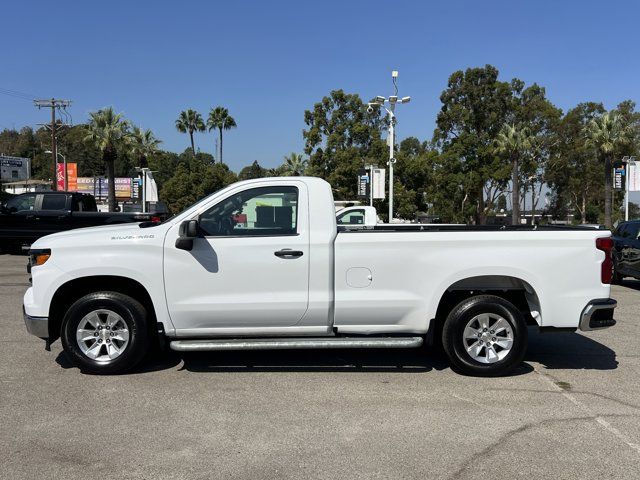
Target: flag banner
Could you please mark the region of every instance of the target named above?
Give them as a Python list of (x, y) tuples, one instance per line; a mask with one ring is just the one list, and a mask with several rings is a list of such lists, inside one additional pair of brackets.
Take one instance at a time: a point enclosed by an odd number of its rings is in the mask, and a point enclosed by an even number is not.
[(357, 182), (357, 196), (362, 199), (365, 199), (369, 197), (370, 179), (369, 174), (366, 169), (359, 169), (358, 173)]
[(372, 183), (373, 193), (373, 199), (385, 199), (385, 184), (386, 170), (379, 168), (373, 168), (373, 179)]
[(637, 162), (633, 162), (628, 164), (629, 170), (629, 191), (640, 191), (640, 169)]
[(624, 180), (625, 182), (624, 175), (625, 171), (624, 168), (615, 168), (614, 170), (613, 183), (613, 188), (616, 190), (624, 190)]

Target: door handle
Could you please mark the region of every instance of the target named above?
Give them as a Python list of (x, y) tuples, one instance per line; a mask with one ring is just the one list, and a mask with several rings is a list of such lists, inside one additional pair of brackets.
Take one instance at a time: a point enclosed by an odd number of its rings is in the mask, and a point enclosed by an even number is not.
[(290, 258), (288, 257), (294, 258), (301, 257), (304, 253), (301, 251), (289, 249), (281, 249), (281, 250), (274, 252), (274, 255), (281, 258)]

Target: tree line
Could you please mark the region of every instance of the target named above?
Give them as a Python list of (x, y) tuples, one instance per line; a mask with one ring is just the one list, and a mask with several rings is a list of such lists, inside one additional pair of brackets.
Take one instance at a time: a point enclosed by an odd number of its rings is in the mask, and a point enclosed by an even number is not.
[[(483, 224), (492, 216), (510, 210), (513, 221), (518, 221), (522, 211), (545, 213), (551, 218), (564, 219), (572, 213), (576, 222), (612, 224), (621, 218), (622, 193), (612, 191), (612, 166), (625, 155), (636, 155), (640, 136), (640, 115), (630, 99), (609, 111), (599, 102), (583, 102), (564, 113), (547, 98), (545, 89), (536, 83), (529, 85), (518, 79), (501, 80), (497, 68), (488, 65), (452, 73), (440, 97), (441, 105), (433, 135), (424, 139), (409, 137), (399, 143), (395, 165), (394, 200), (398, 217), (410, 220), (423, 213), (444, 221)], [(256, 159), (236, 174), (223, 162), (223, 132), (238, 126), (225, 107), (212, 108), (205, 123), (201, 114), (191, 108), (181, 112), (174, 124), (178, 131), (189, 134), (189, 147), (180, 154), (162, 150), (152, 131), (140, 129), (110, 108), (91, 113), (88, 122), (62, 131), (59, 138), (60, 147), (70, 161), (76, 161), (82, 176), (109, 175), (135, 175), (135, 167), (148, 166), (155, 171), (161, 197), (174, 213), (204, 196), (239, 179), (286, 175), (311, 175), (323, 178), (331, 183), (335, 198), (341, 200), (356, 200), (356, 179), (359, 168), (371, 164), (386, 167), (389, 149), (385, 143), (387, 120), (378, 107), (370, 114), (359, 94), (334, 90), (304, 112), (304, 153), (290, 153), (277, 168), (263, 168)], [(50, 148), (47, 132), (26, 127), (19, 131), (7, 130), (0, 132), (0, 153), (33, 158), (33, 177), (46, 179), (52, 176), (50, 157), (43, 152)], [(193, 133), (209, 130), (218, 133), (217, 159), (196, 149)], [(386, 200), (375, 200), (380, 212), (386, 212)]]

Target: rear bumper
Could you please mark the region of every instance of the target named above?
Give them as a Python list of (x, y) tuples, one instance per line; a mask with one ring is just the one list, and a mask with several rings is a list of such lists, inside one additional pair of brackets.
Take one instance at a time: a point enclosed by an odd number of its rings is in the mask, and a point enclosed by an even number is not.
[(23, 306), (23, 315), (27, 331), (31, 334), (35, 336), (46, 340), (49, 336), (48, 321), (48, 317), (37, 317), (31, 316), (27, 314)]
[(614, 310), (618, 304), (615, 299), (606, 299), (592, 300), (583, 310), (580, 318), (579, 329), (583, 331), (588, 331), (597, 330), (614, 326), (616, 322), (613, 317)]

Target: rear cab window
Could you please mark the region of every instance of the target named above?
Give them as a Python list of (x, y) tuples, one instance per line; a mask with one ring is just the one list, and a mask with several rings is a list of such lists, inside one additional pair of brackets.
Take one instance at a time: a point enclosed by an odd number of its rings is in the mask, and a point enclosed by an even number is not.
[(46, 211), (47, 210), (65, 210), (67, 202), (67, 194), (46, 194), (48, 195), (43, 195), (40, 210)]
[(337, 225), (363, 225), (365, 222), (365, 213), (364, 209), (358, 209), (342, 213), (337, 215)]

